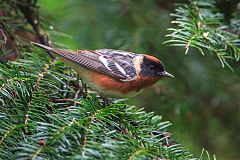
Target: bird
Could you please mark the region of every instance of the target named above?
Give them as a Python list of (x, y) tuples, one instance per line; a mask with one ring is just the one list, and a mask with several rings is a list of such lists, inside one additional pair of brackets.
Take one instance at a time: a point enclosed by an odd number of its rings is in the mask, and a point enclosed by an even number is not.
[(63, 62), (68, 65), (77, 72), (86, 83), (91, 88), (100, 94), (110, 98), (127, 98), (134, 97), (146, 88), (151, 86), (163, 77), (175, 77), (166, 71), (164, 66), (160, 60), (150, 55), (144, 54), (139, 54), (131, 52), (119, 50), (109, 49), (85, 50), (77, 50), (77, 51), (54, 48), (35, 42), (31, 42), (33, 45), (51, 52), (55, 56)]

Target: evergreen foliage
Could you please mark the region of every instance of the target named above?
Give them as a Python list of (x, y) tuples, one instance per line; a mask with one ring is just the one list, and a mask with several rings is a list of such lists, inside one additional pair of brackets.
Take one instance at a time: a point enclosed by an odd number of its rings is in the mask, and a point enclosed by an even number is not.
[(178, 27), (174, 28), (167, 29), (173, 33), (166, 35), (172, 39), (165, 42), (165, 43), (172, 46), (184, 46), (186, 50), (184, 54), (188, 53), (190, 47), (197, 48), (202, 55), (207, 51), (214, 55), (218, 57), (223, 67), (226, 65), (231, 68), (229, 64), (229, 60), (234, 60), (238, 62), (240, 59), (240, 41), (239, 37), (240, 31), (240, 21), (239, 19), (240, 11), (236, 9), (236, 12), (227, 24), (224, 18), (224, 14), (217, 8), (215, 0), (190, 0), (188, 4), (178, 4), (177, 6), (176, 13), (170, 15), (177, 19), (171, 22), (178, 25)]
[(15, 62), (10, 62), (0, 67), (0, 73), (1, 77), (0, 86), (1, 109), (0, 134), (0, 155), (1, 159), (61, 159), (65, 158), (78, 159), (123, 159), (149, 159), (153, 158), (164, 159), (193, 159), (193, 156), (182, 147), (171, 140), (169, 133), (165, 132), (170, 123), (162, 121), (161, 117), (126, 104), (122, 102), (116, 102), (108, 106), (104, 106), (94, 93), (88, 94), (86, 98), (82, 92), (82, 84), (80, 80), (73, 77), (79, 77), (74, 72), (60, 62), (55, 60), (51, 60), (48, 55), (38, 51), (33, 51), (29, 52), (22, 52), (22, 58)]

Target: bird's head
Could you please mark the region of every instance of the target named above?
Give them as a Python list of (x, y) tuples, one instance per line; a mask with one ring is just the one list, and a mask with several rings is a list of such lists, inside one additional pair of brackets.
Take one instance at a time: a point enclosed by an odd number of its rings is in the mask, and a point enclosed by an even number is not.
[(174, 76), (166, 71), (165, 68), (161, 62), (161, 61), (156, 58), (152, 56), (146, 55), (144, 55), (143, 60), (141, 64), (141, 69), (140, 74), (143, 76), (150, 76), (156, 78), (166, 77), (170, 77), (173, 78)]

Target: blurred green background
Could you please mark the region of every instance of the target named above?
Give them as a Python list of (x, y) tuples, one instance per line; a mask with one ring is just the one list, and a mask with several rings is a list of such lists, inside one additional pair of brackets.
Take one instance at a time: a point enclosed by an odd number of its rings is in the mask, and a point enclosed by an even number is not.
[[(176, 140), (197, 156), (199, 156), (202, 148), (206, 149), (212, 154), (216, 154), (218, 159), (227, 160), (234, 160), (239, 158), (240, 142), (240, 81), (239, 67), (235, 67), (236, 73), (232, 72), (227, 68), (223, 69), (216, 56), (207, 54), (204, 56), (192, 49), (189, 51), (188, 55), (184, 55), (184, 48), (165, 47), (162, 43), (168, 39), (164, 36), (168, 33), (166, 29), (172, 27), (170, 13), (174, 11), (174, 1), (154, 0), (74, 0), (67, 1), (62, 0), (39, 0), (40, 12), (52, 23), (54, 23), (53, 30), (49, 32), (51, 39), (58, 43), (57, 45), (63, 48), (78, 49), (92, 49), (109, 48), (133, 51), (139, 53), (146, 53), (158, 57), (165, 65), (168, 72), (172, 73), (175, 77), (174, 79), (164, 79), (148, 89), (138, 96), (129, 100), (129, 103), (140, 107), (144, 107), (147, 111), (162, 115), (164, 120), (173, 122), (170, 131)], [(64, 39), (62, 35), (66, 35)]]

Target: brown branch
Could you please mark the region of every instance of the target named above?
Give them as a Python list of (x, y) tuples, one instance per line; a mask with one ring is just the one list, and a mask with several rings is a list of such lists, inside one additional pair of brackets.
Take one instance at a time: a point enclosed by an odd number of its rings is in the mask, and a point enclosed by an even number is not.
[(0, 29), (0, 31), (3, 37), (4, 43), (5, 45), (7, 42), (7, 37), (3, 30), (4, 29)]
[[(27, 21), (32, 27), (37, 36), (40, 43), (45, 45), (50, 46), (49, 42), (49, 38), (48, 38), (47, 34), (44, 34), (44, 30), (40, 27), (40, 23), (38, 15), (36, 12), (37, 12), (37, 8), (35, 4), (35, 0), (32, 4), (32, 0), (20, 0), (20, 2), (17, 2), (18, 7), (25, 17)], [(49, 51), (48, 53), (51, 58), (55, 58)]]
[(49, 101), (54, 103), (61, 102), (65, 102), (74, 101), (75, 99), (66, 98), (58, 99), (53, 98), (49, 98)]
[[(31, 93), (32, 96), (31, 97), (28, 102), (27, 106), (31, 106), (30, 105), (32, 102), (34, 94), (37, 92), (40, 85), (40, 82), (48, 72), (48, 69), (51, 68), (49, 67), (53, 65), (56, 60), (57, 59), (53, 59), (47, 64), (45, 64), (45, 65), (42, 69), (40, 73), (38, 74), (38, 78), (36, 80), (35, 84), (33, 85), (33, 89)], [(27, 124), (30, 119), (29, 117), (29, 113), (31, 109), (30, 107), (26, 112), (25, 119), (25, 124)], [(27, 127), (25, 130), (26, 134), (27, 132)]]

